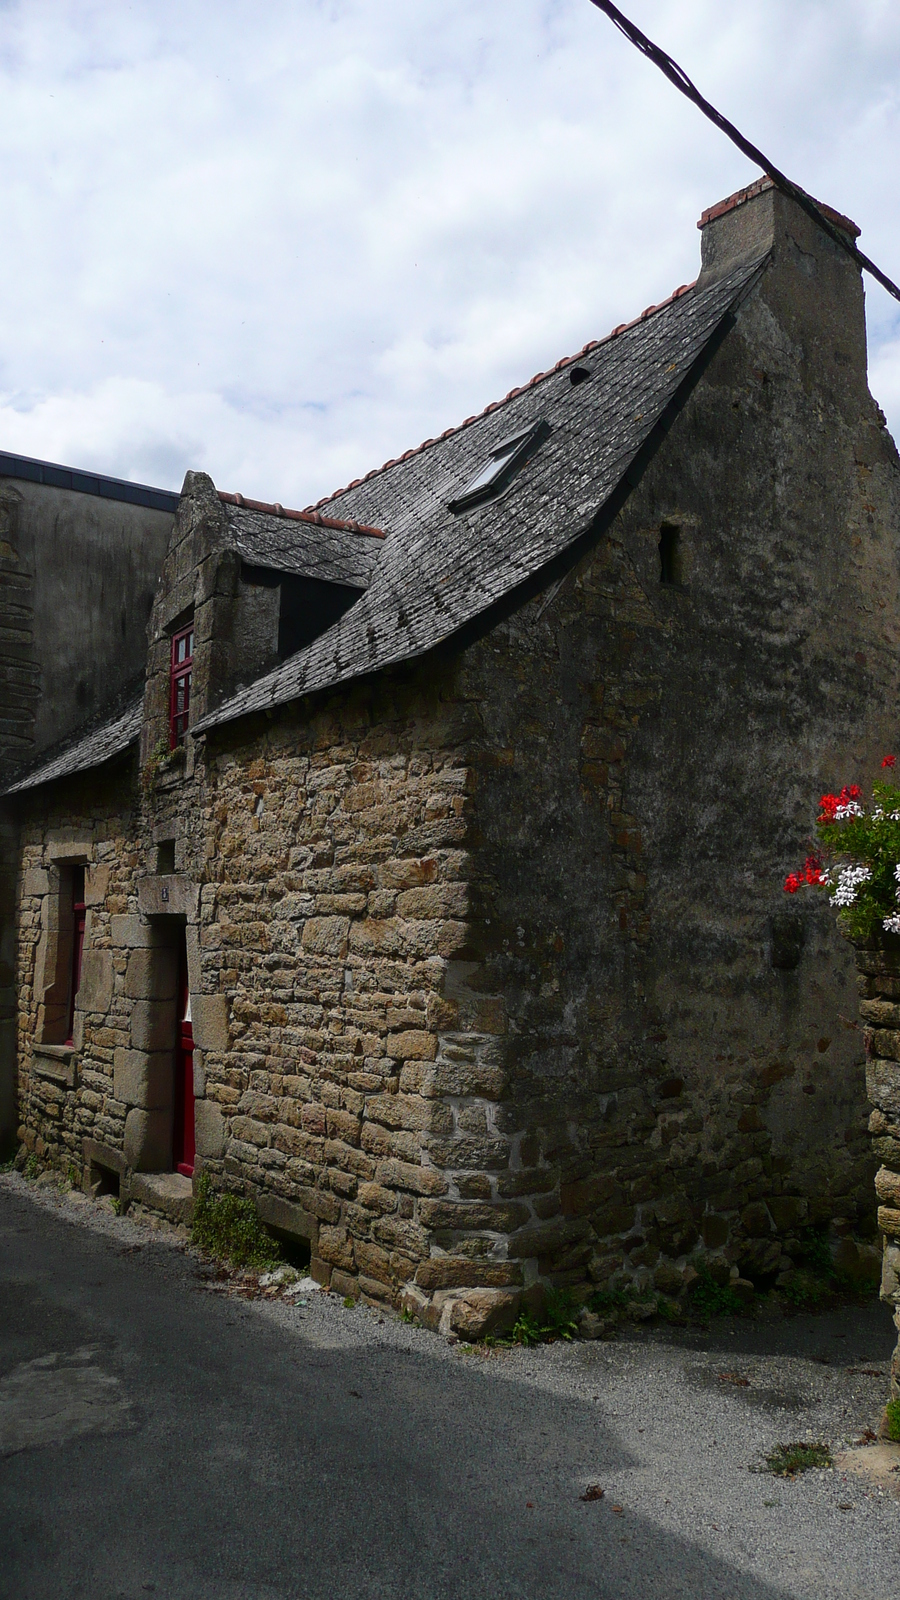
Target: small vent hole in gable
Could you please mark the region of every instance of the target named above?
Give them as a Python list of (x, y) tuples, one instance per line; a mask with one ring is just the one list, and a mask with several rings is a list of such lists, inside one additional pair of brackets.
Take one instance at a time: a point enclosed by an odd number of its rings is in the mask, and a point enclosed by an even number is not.
[(672, 586), (681, 586), (683, 581), (683, 567), (680, 529), (675, 525), (664, 524), (661, 529), (659, 543), (660, 571), (660, 584)]
[(591, 379), (591, 370), (583, 366), (575, 366), (569, 370), (569, 381), (572, 386), (577, 386)]

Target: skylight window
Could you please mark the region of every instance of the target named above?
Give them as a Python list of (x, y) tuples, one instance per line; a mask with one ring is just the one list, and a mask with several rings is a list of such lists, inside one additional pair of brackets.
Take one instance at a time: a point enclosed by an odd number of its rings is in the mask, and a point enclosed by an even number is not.
[(506, 439), (494, 447), (485, 463), (456, 498), (449, 503), (449, 509), (454, 512), (476, 505), (502, 489), (536, 446), (543, 442), (550, 430), (546, 422), (538, 422), (526, 430)]

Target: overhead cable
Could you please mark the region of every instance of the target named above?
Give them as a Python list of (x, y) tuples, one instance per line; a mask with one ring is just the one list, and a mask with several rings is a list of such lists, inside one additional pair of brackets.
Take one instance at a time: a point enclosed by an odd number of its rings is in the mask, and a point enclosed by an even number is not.
[(633, 45), (664, 73), (669, 80), (684, 95), (749, 158), (769, 176), (777, 188), (801, 207), (822, 230), (863, 269), (876, 279), (894, 298), (900, 301), (900, 288), (871, 260), (854, 243), (824, 212), (815, 200), (783, 173), (702, 95), (685, 72), (671, 57), (644, 34), (609, 0), (591, 0), (592, 4), (604, 13)]

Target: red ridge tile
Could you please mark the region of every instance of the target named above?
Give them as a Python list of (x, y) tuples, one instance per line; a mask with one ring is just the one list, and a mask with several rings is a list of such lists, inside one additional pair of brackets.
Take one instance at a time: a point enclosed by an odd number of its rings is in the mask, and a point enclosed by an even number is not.
[(383, 530), (359, 523), (353, 519), (341, 520), (322, 515), (318, 508), (308, 508), (303, 511), (283, 508), (280, 503), (266, 503), (246, 498), (240, 494), (217, 490), (218, 496), (222, 502), (291, 520), (296, 520), (339, 531), (346, 531), (383, 539), (385, 535)]
[[(661, 310), (695, 286), (693, 282), (678, 287), (667, 299), (648, 307), (637, 317), (614, 328), (603, 338), (590, 340), (574, 355), (563, 357), (550, 369), (537, 373), (526, 383), (512, 390), (500, 401), (491, 402), (480, 413), (469, 416), (461, 423), (445, 430), (435, 439), (429, 439), (400, 456), (386, 461), (381, 467), (372, 469), (361, 479), (357, 479), (321, 498), (313, 507), (307, 508), (307, 514), (396, 465), (470, 426), (481, 417), (489, 415), (508, 402), (601, 346)], [(739, 197), (732, 197), (737, 204)], [(728, 208), (728, 202), (723, 202), (724, 207)]]

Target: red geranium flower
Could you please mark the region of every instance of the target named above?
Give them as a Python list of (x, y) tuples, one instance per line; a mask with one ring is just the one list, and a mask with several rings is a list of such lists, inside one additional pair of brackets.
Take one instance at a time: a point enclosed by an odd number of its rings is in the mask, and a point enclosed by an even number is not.
[(896, 764), (896, 756), (892, 755), (889, 755), (882, 759), (882, 768), (894, 768)]

